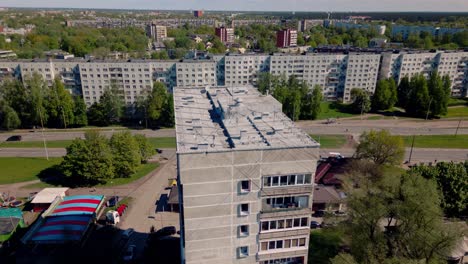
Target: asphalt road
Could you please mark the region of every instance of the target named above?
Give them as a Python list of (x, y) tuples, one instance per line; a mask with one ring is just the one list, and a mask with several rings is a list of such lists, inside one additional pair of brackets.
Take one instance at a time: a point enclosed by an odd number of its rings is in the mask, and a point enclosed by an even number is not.
[[(413, 148), (412, 161), (416, 162), (432, 162), (436, 160), (441, 161), (461, 161), (468, 160), (468, 149), (444, 149), (422, 148)], [(43, 148), (4, 148), (0, 150), (0, 157), (45, 157), (45, 152)], [(354, 149), (350, 148), (344, 148), (340, 149), (320, 149), (320, 154), (323, 156), (328, 156), (329, 152), (339, 152), (343, 155), (349, 157), (354, 154)], [(65, 149), (59, 148), (49, 148), (49, 157), (60, 157), (65, 155), (66, 153)], [(409, 160), (410, 148), (406, 148), (405, 160)], [(174, 151), (174, 149), (167, 149), (167, 151)]]

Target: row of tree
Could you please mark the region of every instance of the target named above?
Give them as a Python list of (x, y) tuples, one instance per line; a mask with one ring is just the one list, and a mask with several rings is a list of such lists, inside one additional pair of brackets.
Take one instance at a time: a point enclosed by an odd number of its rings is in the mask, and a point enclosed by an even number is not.
[(72, 144), (66, 148), (67, 153), (63, 161), (59, 166), (61, 172), (66, 176), (71, 178), (76, 185), (93, 185), (97, 183), (101, 183), (113, 178), (121, 178), (128, 177), (135, 172), (140, 165), (148, 160), (155, 152), (154, 148), (143, 135), (132, 135), (129, 131), (112, 134), (112, 138), (108, 139), (96, 131), (88, 131), (85, 135), (85, 139), (77, 139), (73, 140)]
[(53, 128), (81, 127), (89, 124), (98, 126), (119, 125), (137, 125), (154, 128), (162, 126), (169, 127), (174, 126), (174, 110), (172, 94), (168, 92), (163, 83), (156, 82), (152, 90), (138, 98), (136, 103), (132, 105), (126, 105), (124, 101), (122, 91), (114, 84), (107, 88), (100, 97), (100, 101), (87, 108), (82, 97), (78, 96), (73, 96), (65, 88), (60, 79), (55, 79), (51, 87), (45, 82), (39, 74), (33, 74), (31, 78), (25, 80), (24, 84), (16, 80), (5, 81), (0, 87), (0, 128), (8, 130), (18, 128), (29, 128), (37, 126)]
[(5, 129), (11, 129), (19, 127), (29, 128), (35, 126), (44, 126), (56, 128), (78, 127), (87, 125), (86, 106), (82, 98), (78, 96), (74, 97), (66, 90), (62, 82), (58, 79), (55, 80), (50, 88), (39, 74), (33, 74), (31, 78), (26, 79), (24, 85), (21, 81), (13, 80), (5, 81), (0, 88), (0, 96), (1, 108), (0, 116), (1, 126)]
[[(390, 135), (387, 131), (370, 131), (362, 135), (356, 153), (357, 160), (352, 161), (347, 170), (349, 172), (343, 180), (344, 191), (348, 194), (347, 203), (349, 217), (342, 222), (337, 227), (345, 236), (333, 243), (345, 244), (350, 249), (345, 253), (340, 253), (337, 247), (325, 252), (329, 257), (333, 257), (330, 261), (334, 264), (352, 264), (363, 263), (367, 264), (382, 263), (391, 264), (416, 263), (444, 263), (456, 244), (462, 238), (463, 234), (456, 224), (444, 222), (441, 201), (446, 212), (466, 210), (466, 164), (443, 163), (434, 167), (422, 166), (406, 171), (398, 167), (403, 159), (404, 150), (402, 138)], [(458, 179), (458, 173), (463, 173)]]
[(258, 90), (264, 94), (268, 92), (272, 94), (283, 106), (283, 112), (293, 120), (306, 119), (316, 119), (321, 110), (321, 102), (323, 98), (322, 92), (320, 86), (315, 86), (311, 91), (306, 82), (298, 80), (293, 74), (288, 79), (284, 76), (274, 76), (268, 73), (260, 73), (258, 80)]
[(394, 78), (382, 79), (377, 82), (374, 93), (371, 98), (369, 94), (361, 89), (352, 89), (351, 96), (353, 100), (352, 108), (356, 112), (364, 112), (372, 111), (376, 112), (391, 109), (395, 106), (399, 106), (405, 110), (407, 115), (416, 117), (437, 116), (441, 116), (447, 114), (448, 102), (450, 97), (451, 83), (449, 76), (445, 76), (441, 77), (437, 72), (432, 72), (428, 80), (423, 74), (418, 74), (410, 78), (405, 76), (397, 87)]

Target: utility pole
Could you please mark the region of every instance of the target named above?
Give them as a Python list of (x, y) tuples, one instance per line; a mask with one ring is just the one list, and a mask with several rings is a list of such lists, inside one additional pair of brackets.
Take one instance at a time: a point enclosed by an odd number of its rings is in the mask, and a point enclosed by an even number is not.
[(46, 141), (44, 134), (44, 126), (42, 114), (40, 107), (38, 107), (39, 114), (41, 123), (41, 130), (43, 139), (44, 147), (47, 161), (48, 159), (49, 161), (49, 157)]
[(462, 121), (462, 119), (460, 119), (457, 126), (455, 133), (455, 138), (457, 136), (460, 125)]
[(429, 102), (429, 105), (427, 110), (426, 119), (425, 120), (427, 121), (429, 113), (430, 107), (433, 99), (432, 96)]
[(413, 150), (415, 138), (415, 134), (414, 136), (413, 134), (412, 141), (410, 152), (408, 163), (409, 163), (410, 165), (411, 161)]

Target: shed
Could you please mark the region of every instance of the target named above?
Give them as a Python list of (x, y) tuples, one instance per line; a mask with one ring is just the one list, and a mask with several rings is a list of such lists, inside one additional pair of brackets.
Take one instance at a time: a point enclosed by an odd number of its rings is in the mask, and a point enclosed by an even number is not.
[(42, 211), (46, 210), (57, 197), (64, 197), (68, 195), (68, 189), (70, 188), (44, 188), (44, 189), (37, 193), (31, 203), (33, 206), (33, 210), (36, 212)]

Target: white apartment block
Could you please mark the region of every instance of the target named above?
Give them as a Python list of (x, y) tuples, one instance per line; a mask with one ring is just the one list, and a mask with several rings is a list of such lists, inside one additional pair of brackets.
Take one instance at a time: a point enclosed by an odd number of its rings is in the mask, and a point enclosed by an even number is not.
[(468, 52), (454, 52), (450, 53), (440, 53), (438, 58), (437, 67), (438, 74), (442, 76), (449, 75), (451, 82), (451, 95), (457, 97), (464, 96), (468, 96), (466, 93), (468, 86)]
[(346, 70), (343, 101), (346, 102), (351, 102), (351, 90), (354, 88), (362, 89), (368, 92), (369, 94), (373, 94), (375, 90), (378, 74), (380, 62), (380, 54), (349, 54), (347, 60), (347, 68)]
[(177, 86), (191, 86), (196, 87), (217, 86), (217, 79), (216, 75), (217, 69), (216, 62), (212, 61), (196, 60), (191, 61), (190, 60), (182, 62), (177, 62), (176, 65), (177, 76), (176, 74), (177, 82)]
[(261, 72), (266, 72), (268, 69), (269, 59), (269, 55), (263, 55), (249, 54), (247, 55), (231, 55), (225, 56), (225, 67), (224, 78), (226, 86), (235, 86), (251, 84), (256, 84), (257, 82), (258, 74)]
[(236, 263), (263, 264), (278, 263), (307, 264), (312, 196), (319, 144), (297, 128), (292, 121), (281, 112), (282, 105), (271, 96), (261, 95), (255, 88), (248, 86), (236, 87), (211, 87), (207, 89), (180, 87), (174, 88), (174, 95), (177, 147), (179, 202), (181, 217), (181, 248), (183, 264), (222, 264)]

